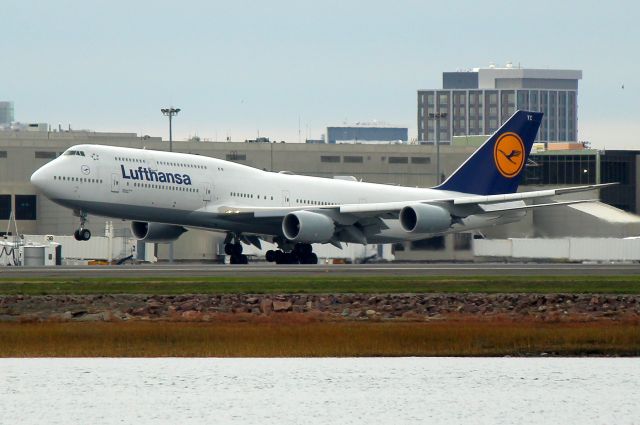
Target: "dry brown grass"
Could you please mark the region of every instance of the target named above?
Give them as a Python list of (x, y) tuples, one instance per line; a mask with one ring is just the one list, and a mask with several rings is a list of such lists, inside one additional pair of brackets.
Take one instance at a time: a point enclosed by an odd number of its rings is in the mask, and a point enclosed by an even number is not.
[(640, 355), (640, 326), (636, 323), (597, 322), (588, 323), (467, 322), (461, 321), (432, 323), (313, 322), (309, 323), (182, 323), (158, 322), (101, 323), (0, 323), (0, 357), (269, 357), (376, 356), (465, 356), (538, 355), (544, 352), (559, 355)]

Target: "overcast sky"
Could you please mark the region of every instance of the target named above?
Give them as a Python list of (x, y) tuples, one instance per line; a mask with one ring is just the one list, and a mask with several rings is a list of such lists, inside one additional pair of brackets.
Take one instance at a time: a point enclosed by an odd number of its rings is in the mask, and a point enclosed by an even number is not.
[(640, 23), (638, 2), (596, 1), (408, 1), (288, 0), (276, 1), (159, 0), (59, 1), (1, 0), (0, 9), (0, 100), (14, 100), (16, 120), (68, 125), (99, 131), (125, 131), (167, 137), (168, 126), (159, 109), (170, 104), (183, 109), (175, 121), (174, 137), (181, 139), (195, 135), (209, 139), (270, 137), (278, 140), (297, 141), (300, 127), (302, 137), (319, 137), (327, 125), (375, 120), (409, 127), (410, 137), (416, 137), (416, 89), (441, 87), (441, 72), (512, 62), (528, 68), (581, 69), (584, 74), (579, 86), (579, 139), (591, 141), (595, 147), (640, 148)]

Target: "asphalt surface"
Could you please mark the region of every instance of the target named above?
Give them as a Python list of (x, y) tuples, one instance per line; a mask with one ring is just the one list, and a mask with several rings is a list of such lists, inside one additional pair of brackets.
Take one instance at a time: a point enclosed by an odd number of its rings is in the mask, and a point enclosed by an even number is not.
[(58, 277), (62, 278), (121, 277), (188, 277), (219, 276), (247, 277), (274, 276), (431, 276), (500, 276), (570, 276), (589, 275), (604, 276), (640, 274), (640, 264), (549, 264), (527, 263), (521, 264), (489, 263), (476, 264), (470, 263), (438, 263), (428, 264), (410, 263), (335, 265), (274, 265), (269, 263), (242, 265), (202, 264), (186, 264), (177, 263), (173, 264), (106, 266), (70, 266), (48, 267), (0, 267), (0, 278), (41, 278)]

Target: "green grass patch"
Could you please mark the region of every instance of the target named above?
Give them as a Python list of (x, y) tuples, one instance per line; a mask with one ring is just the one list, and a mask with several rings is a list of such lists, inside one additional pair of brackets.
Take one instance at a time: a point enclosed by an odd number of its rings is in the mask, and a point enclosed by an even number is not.
[(0, 279), (0, 295), (75, 295), (108, 294), (157, 294), (161, 295), (251, 293), (255, 294), (276, 293), (306, 294), (319, 293), (540, 293), (640, 294), (640, 276), (529, 276), (525, 277), (505, 276), (445, 277), (429, 276), (365, 277), (304, 276), (300, 277), (196, 277), (170, 278), (90, 278), (68, 279), (62, 278), (40, 279)]

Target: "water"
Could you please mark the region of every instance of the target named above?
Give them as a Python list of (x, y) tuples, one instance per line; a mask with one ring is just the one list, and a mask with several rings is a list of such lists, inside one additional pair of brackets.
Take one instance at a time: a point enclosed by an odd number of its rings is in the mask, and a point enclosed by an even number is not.
[(580, 358), (545, 358), (533, 359), (499, 358), (393, 358), (303, 359), (93, 359), (0, 359), (0, 424), (170, 424), (264, 424), (268, 423), (287, 424), (537, 424), (546, 423), (601, 424), (640, 424), (640, 359)]

